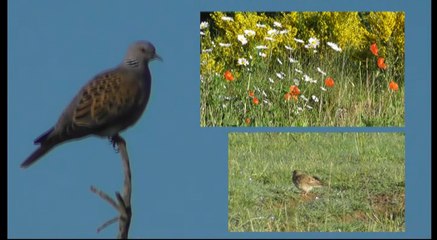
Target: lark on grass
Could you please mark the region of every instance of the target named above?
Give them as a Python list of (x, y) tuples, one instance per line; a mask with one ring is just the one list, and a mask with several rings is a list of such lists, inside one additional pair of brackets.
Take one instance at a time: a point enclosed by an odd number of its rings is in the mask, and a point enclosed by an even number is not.
[(306, 196), (313, 188), (322, 187), (323, 185), (321, 179), (315, 176), (311, 176), (306, 174), (301, 171), (297, 170), (294, 170), (293, 173), (292, 180), (295, 185), (298, 189), (302, 191), (302, 193)]

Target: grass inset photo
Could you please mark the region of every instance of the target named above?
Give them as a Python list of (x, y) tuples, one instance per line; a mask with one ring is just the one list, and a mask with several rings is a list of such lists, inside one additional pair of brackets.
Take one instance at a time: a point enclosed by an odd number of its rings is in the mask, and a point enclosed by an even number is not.
[(228, 221), (228, 231), (234, 232), (405, 232), (405, 135), (401, 133), (229, 133)]
[(201, 12), (200, 33), (200, 123), (201, 127), (221, 126), (404, 126), (404, 12)]

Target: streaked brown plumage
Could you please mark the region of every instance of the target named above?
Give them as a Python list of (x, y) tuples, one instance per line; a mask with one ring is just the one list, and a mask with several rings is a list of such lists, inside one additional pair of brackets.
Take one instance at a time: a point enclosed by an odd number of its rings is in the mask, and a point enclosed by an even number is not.
[(317, 177), (308, 175), (298, 170), (294, 170), (293, 173), (292, 180), (296, 187), (304, 193), (305, 195), (314, 188), (317, 187), (322, 187), (323, 185), (322, 181)]
[(34, 151), (20, 166), (24, 168), (28, 167), (49, 151), (54, 147), (67, 141), (94, 135), (102, 137), (113, 137), (118, 135), (118, 133), (133, 125), (139, 119), (146, 107), (151, 91), (151, 75), (147, 64), (154, 59), (162, 59), (156, 54), (154, 46), (150, 42), (144, 41), (138, 41), (130, 46), (122, 63), (115, 68), (106, 71), (97, 75), (92, 79), (82, 88), (65, 109), (55, 125), (35, 140), (34, 143), (39, 144), (39, 148)]

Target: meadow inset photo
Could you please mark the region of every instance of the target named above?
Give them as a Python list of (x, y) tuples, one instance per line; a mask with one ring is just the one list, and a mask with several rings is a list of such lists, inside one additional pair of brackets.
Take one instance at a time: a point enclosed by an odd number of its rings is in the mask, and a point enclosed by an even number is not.
[(202, 12), (200, 26), (200, 123), (201, 127), (218, 126), (384, 126), (404, 126), (404, 28), (405, 12)]
[(234, 232), (405, 232), (405, 135), (401, 133), (229, 133), (228, 221), (228, 231)]

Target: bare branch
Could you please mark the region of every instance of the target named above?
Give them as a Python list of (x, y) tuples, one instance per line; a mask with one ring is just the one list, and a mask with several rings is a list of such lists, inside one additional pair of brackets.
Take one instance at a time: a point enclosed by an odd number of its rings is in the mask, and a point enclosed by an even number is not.
[(118, 192), (117, 197), (120, 203), (119, 205), (121, 210), (120, 211), (119, 232), (118, 239), (128, 239), (128, 233), (131, 221), (132, 212), (131, 209), (131, 173), (129, 159), (125, 140), (118, 135), (118, 139), (117, 143), (122, 159), (125, 177), (124, 182), (124, 189), (122, 198)]
[(97, 232), (99, 232), (108, 226), (118, 221), (119, 219), (118, 215), (117, 217), (115, 217), (109, 220), (100, 226), (97, 230)]
[(125, 178), (124, 179), (123, 196), (118, 192), (116, 192), (116, 196), (118, 203), (107, 194), (99, 190), (93, 186), (91, 186), (91, 191), (99, 195), (103, 199), (110, 203), (119, 212), (119, 216), (110, 220), (106, 222), (100, 227), (96, 230), (98, 232), (118, 220), (119, 224), (119, 230), (118, 239), (127, 239), (130, 225), (131, 221), (132, 212), (131, 207), (131, 193), (132, 189), (131, 184), (131, 176), (130, 165), (127, 150), (126, 143), (124, 139), (118, 135), (114, 135), (111, 139), (113, 146), (117, 145), (117, 151), (121, 155)]
[[(123, 161), (124, 177), (125, 175), (124, 183), (124, 187), (123, 198), (126, 205), (126, 207), (130, 207), (131, 199), (131, 185), (132, 187), (131, 180), (131, 175), (130, 164), (128, 155), (127, 151), (126, 142), (120, 137), (123, 140), (120, 142), (118, 148), (119, 146), (120, 153)], [(120, 143), (123, 145), (124, 146), (120, 146)]]
[[(116, 192), (116, 197), (118, 201), (120, 208), (121, 212), (122, 211), (126, 209), (126, 205), (123, 198), (119, 192)], [(125, 212), (124, 213), (125, 215)]]
[(96, 194), (104, 200), (108, 202), (111, 205), (118, 211), (119, 210), (119, 206), (117, 204), (114, 199), (113, 199), (108, 195), (102, 191), (93, 186), (91, 186), (91, 191)]

